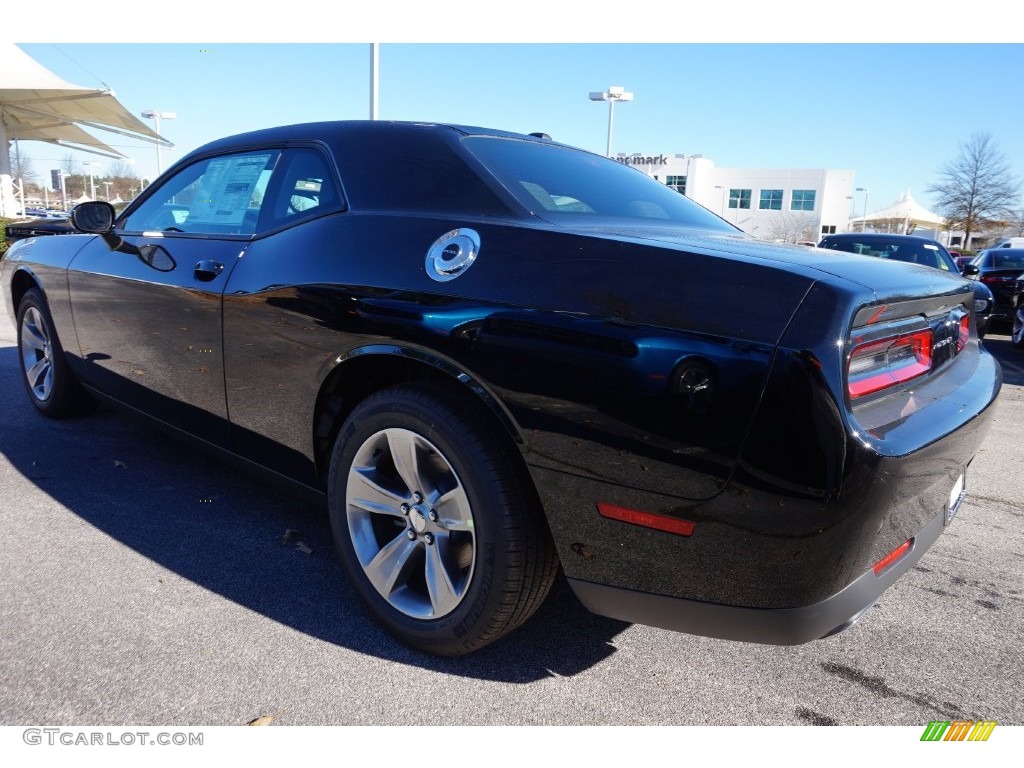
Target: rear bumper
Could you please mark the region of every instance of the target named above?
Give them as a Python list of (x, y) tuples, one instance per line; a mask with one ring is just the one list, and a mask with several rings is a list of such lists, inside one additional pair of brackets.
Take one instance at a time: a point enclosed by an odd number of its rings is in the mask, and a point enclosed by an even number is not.
[(943, 510), (914, 536), (909, 550), (897, 561), (878, 575), (869, 570), (840, 591), (821, 601), (808, 606), (778, 609), (738, 607), (641, 592), (569, 578), (569, 583), (584, 606), (593, 613), (628, 622), (644, 624), (670, 630), (724, 639), (778, 645), (801, 644), (830, 635), (852, 626), (898, 578), (911, 569), (941, 534), (948, 510)]

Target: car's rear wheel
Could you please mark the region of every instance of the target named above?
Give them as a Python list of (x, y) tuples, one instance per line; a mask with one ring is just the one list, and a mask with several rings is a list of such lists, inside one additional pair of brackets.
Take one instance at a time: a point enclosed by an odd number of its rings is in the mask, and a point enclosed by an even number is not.
[(392, 634), (409, 645), (437, 655), (460, 655), (487, 645), (517, 627), (533, 613), (547, 595), (557, 570), (557, 560), (536, 494), (514, 445), (495, 431), (486, 411), (469, 397), (438, 386), (401, 385), (377, 392), (357, 406), (342, 426), (332, 454), (329, 481), (330, 516), (336, 547), (355, 589), (373, 617)]
[(39, 290), (34, 288), (24, 294), (18, 306), (17, 321), (19, 356), (26, 390), (34, 406), (43, 414), (52, 418), (60, 418), (80, 413), (90, 409), (95, 403), (78, 383), (68, 365), (47, 304)]
[(1014, 347), (1018, 349), (1024, 349), (1024, 303), (1015, 310), (1012, 323), (1011, 336), (1011, 340)]

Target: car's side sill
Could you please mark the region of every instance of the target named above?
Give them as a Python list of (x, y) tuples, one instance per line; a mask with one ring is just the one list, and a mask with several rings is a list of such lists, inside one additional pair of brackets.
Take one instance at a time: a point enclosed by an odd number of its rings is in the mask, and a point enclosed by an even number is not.
[(153, 415), (144, 412), (82, 382), (82, 386), (94, 397), (121, 413), (140, 422), (164, 432), (186, 444), (213, 455), (227, 464), (251, 475), (288, 493), (294, 494), (310, 504), (326, 507), (326, 491), (306, 485), (262, 464), (255, 462), (228, 449), (205, 440)]

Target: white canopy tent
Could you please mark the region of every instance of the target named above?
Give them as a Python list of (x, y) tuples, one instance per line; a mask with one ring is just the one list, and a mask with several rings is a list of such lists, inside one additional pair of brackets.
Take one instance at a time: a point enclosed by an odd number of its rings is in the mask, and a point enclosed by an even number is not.
[(12, 141), (41, 141), (114, 159), (121, 158), (125, 155), (85, 131), (82, 126), (107, 131), (169, 147), (173, 145), (144, 124), (117, 101), (112, 91), (87, 88), (66, 82), (34, 60), (13, 44), (0, 43), (0, 216), (11, 216), (16, 209), (11, 176), (10, 147)]
[(883, 226), (890, 232), (894, 227), (902, 234), (907, 234), (913, 231), (915, 227), (925, 227), (937, 229), (946, 226), (946, 219), (930, 211), (914, 200), (908, 189), (896, 202), (885, 208), (868, 215), (851, 219), (851, 231), (862, 231), (866, 228)]

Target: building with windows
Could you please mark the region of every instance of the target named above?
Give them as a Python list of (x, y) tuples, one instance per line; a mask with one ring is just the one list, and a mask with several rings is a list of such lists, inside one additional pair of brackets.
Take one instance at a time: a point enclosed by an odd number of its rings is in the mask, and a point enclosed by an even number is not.
[(620, 153), (615, 159), (647, 174), (687, 196), (747, 232), (763, 240), (794, 242), (816, 242), (825, 234), (845, 231), (849, 224), (854, 188), (854, 174), (852, 170), (718, 168), (713, 161), (700, 155)]

